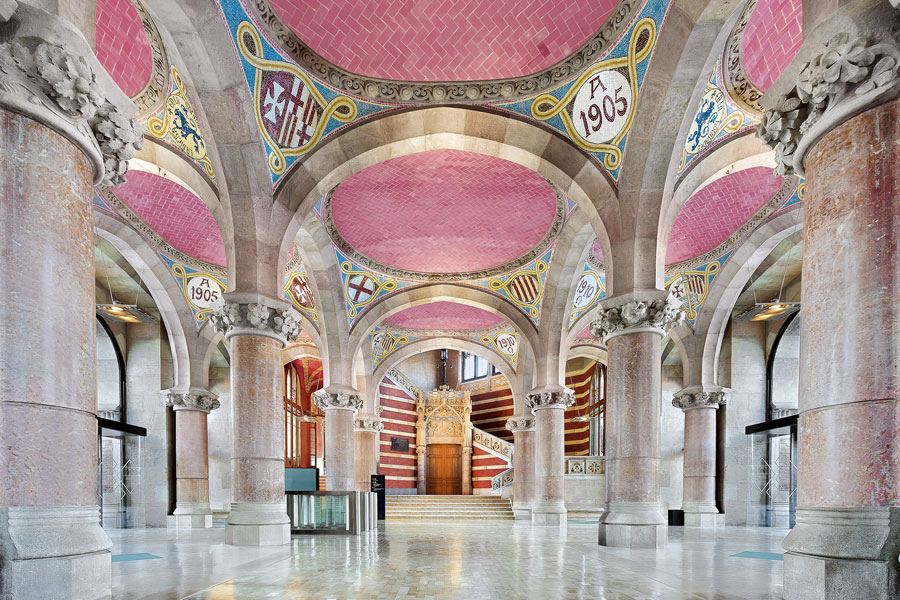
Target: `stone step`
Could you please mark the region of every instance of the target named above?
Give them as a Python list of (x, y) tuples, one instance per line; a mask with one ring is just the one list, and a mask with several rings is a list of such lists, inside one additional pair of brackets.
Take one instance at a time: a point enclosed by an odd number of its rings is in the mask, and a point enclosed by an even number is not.
[(487, 496), (467, 496), (451, 495), (431, 496), (408, 495), (404, 496), (388, 496), (386, 504), (386, 518), (392, 520), (515, 520), (509, 499)]

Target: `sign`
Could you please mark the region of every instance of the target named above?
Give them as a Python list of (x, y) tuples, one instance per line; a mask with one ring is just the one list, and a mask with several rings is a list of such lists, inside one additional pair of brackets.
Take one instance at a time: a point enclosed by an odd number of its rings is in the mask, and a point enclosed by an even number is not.
[(596, 297), (600, 289), (600, 283), (596, 275), (591, 272), (585, 272), (577, 284), (573, 305), (574, 309), (582, 309), (590, 305)]
[(391, 451), (398, 452), (409, 452), (409, 438), (390, 437), (391, 447)]
[(608, 142), (617, 136), (625, 127), (633, 100), (632, 89), (626, 77), (616, 70), (605, 70), (596, 74), (583, 83), (576, 94), (572, 107), (572, 119), (576, 134), (585, 141), (591, 144), (598, 144)]

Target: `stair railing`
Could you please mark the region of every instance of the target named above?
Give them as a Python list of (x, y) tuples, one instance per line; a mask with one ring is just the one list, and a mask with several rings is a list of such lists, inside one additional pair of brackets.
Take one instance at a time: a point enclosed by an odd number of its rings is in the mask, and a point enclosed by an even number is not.
[(513, 460), (514, 452), (514, 445), (509, 442), (471, 425), (473, 445), (478, 447), (497, 457), (505, 460), (511, 465)]
[(512, 484), (514, 480), (514, 468), (509, 468), (493, 477), (491, 481), (492, 493), (500, 493), (504, 487), (506, 487)]

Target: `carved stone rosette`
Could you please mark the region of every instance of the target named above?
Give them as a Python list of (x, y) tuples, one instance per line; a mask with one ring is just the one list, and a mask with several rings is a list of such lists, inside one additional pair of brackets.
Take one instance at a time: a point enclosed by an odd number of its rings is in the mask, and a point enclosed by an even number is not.
[(850, 37), (846, 32), (838, 33), (825, 44), (825, 50), (801, 66), (797, 84), (790, 92), (777, 98), (772, 109), (767, 110), (756, 130), (758, 137), (776, 151), (776, 174), (787, 175), (794, 173), (805, 176), (804, 160), (808, 151), (823, 136), (839, 124), (866, 110), (900, 95), (900, 45), (896, 31)]
[(536, 426), (536, 422), (533, 416), (517, 416), (509, 418), (506, 422), (506, 429), (514, 433), (525, 431), (534, 431)]
[(0, 35), (0, 105), (33, 118), (62, 133), (82, 150), (94, 166), (94, 184), (123, 185), (128, 162), (143, 145), (143, 133), (138, 121), (131, 117), (136, 113), (136, 106), (116, 86), (100, 65), (81, 35), (65, 20), (39, 9), (19, 3)]
[(275, 338), (284, 344), (288, 341), (297, 339), (300, 333), (301, 327), (292, 308), (272, 306), (255, 302), (239, 302), (226, 300), (225, 305), (210, 313), (208, 319), (212, 327), (224, 334), (227, 339), (235, 335), (258, 335)]
[(360, 417), (355, 419), (354, 420), (354, 431), (360, 431), (378, 433), (382, 432), (384, 429), (384, 424), (379, 417)]
[(325, 390), (321, 390), (313, 394), (313, 399), (316, 406), (323, 410), (333, 409), (358, 410), (362, 409), (363, 401), (360, 395), (356, 393), (344, 392), (333, 392)]
[(672, 402), (673, 406), (684, 411), (697, 408), (712, 408), (717, 409), (721, 405), (726, 404), (725, 390), (707, 391), (695, 388), (692, 389), (688, 388), (675, 393)]
[(220, 407), (220, 403), (218, 399), (218, 395), (206, 390), (191, 390), (187, 392), (167, 392), (165, 396), (166, 406), (173, 407), (174, 410), (194, 410), (208, 413)]
[(664, 298), (653, 300), (632, 300), (606, 308), (600, 312), (600, 318), (590, 324), (591, 332), (605, 343), (610, 337), (626, 334), (635, 330), (658, 330), (664, 335), (684, 320), (684, 314), (680, 309), (680, 303), (671, 293)]
[(527, 407), (533, 410), (538, 410), (551, 408), (560, 409), (564, 409), (575, 404), (575, 394), (573, 390), (567, 388), (560, 390), (548, 390), (526, 393), (525, 403)]

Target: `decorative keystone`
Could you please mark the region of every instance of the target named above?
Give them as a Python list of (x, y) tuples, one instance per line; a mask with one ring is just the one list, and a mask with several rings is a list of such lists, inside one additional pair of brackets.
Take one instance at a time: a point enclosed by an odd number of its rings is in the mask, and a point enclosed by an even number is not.
[(296, 340), (300, 333), (301, 327), (292, 310), (288, 308), (273, 307), (258, 303), (244, 303), (227, 301), (224, 305), (211, 313), (208, 318), (212, 326), (228, 338), (237, 334), (257, 334), (275, 338), (284, 343), (290, 340)]
[(776, 151), (777, 175), (805, 174), (804, 161), (807, 152), (820, 138), (841, 123), (857, 114), (900, 95), (900, 45), (895, 31), (878, 37), (867, 35), (851, 38), (846, 32), (835, 35), (825, 46), (825, 50), (801, 67), (797, 84), (790, 92), (778, 98), (773, 109), (767, 110), (756, 130), (757, 136)]
[(379, 433), (383, 431), (384, 425), (380, 418), (374, 417), (359, 417), (354, 420), (354, 431), (361, 431)]
[(206, 390), (191, 390), (188, 392), (168, 392), (165, 397), (166, 406), (173, 407), (174, 410), (194, 410), (208, 413), (220, 407), (220, 403), (216, 394)]
[(672, 402), (673, 406), (684, 411), (696, 408), (713, 408), (717, 409), (720, 405), (726, 404), (725, 390), (709, 391), (705, 391), (695, 388), (693, 389), (685, 389), (675, 393)]
[(533, 410), (537, 410), (551, 408), (560, 408), (564, 409), (575, 404), (575, 394), (573, 390), (567, 388), (560, 390), (548, 390), (536, 392), (531, 392), (526, 394), (525, 405)]
[(363, 401), (360, 395), (356, 393), (338, 392), (331, 392), (324, 390), (320, 390), (312, 396), (316, 406), (323, 410), (332, 409), (346, 409), (361, 410)]
[(514, 433), (524, 431), (534, 431), (536, 426), (536, 419), (532, 416), (517, 416), (509, 418), (506, 422), (506, 429)]
[(649, 301), (640, 300), (628, 301), (616, 306), (607, 308), (600, 313), (600, 318), (590, 324), (592, 334), (604, 341), (615, 334), (625, 333), (631, 329), (657, 329), (666, 333), (683, 321), (685, 315), (680, 309), (680, 302), (670, 293), (665, 298)]

